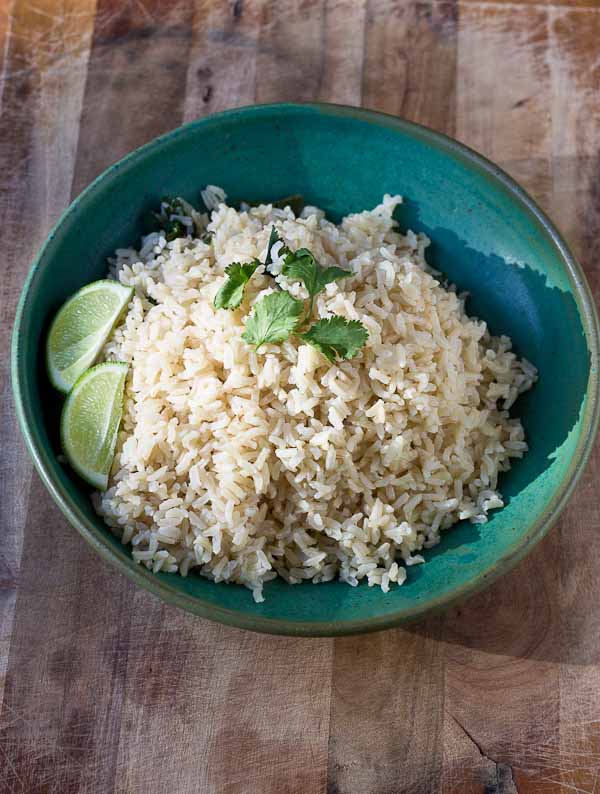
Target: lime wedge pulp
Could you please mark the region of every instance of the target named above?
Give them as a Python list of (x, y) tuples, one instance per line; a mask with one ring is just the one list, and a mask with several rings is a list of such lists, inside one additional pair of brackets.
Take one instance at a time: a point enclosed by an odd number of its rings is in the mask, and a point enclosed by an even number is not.
[(100, 490), (107, 490), (108, 478), (114, 456), (119, 426), (122, 418), (124, 386), (128, 368), (127, 364), (120, 362), (106, 362), (98, 365), (85, 372), (77, 381), (67, 397), (63, 407), (61, 419), (61, 441), (63, 450), (72, 468), (89, 484)]
[(48, 374), (53, 386), (62, 392), (67, 393), (76, 381), (93, 363), (129, 303), (133, 293), (133, 289), (111, 280), (100, 280), (92, 283), (82, 288), (61, 307), (53, 321), (47, 338), (46, 355)]

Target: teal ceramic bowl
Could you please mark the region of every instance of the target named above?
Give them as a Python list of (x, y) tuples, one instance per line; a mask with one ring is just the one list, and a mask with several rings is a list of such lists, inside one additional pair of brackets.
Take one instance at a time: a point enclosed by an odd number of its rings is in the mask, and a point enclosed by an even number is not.
[[(364, 110), (334, 106), (285, 104), (238, 109), (194, 122), (153, 141), (108, 169), (68, 208), (44, 244), (26, 281), (16, 318), (13, 342), (13, 383), (19, 421), (38, 472), (63, 514), (104, 559), (161, 599), (204, 617), (253, 630), (294, 635), (333, 635), (381, 629), (429, 615), (482, 588), (514, 566), (546, 533), (567, 501), (588, 457), (598, 421), (598, 320), (582, 270), (556, 229), (524, 191), (495, 165), (451, 139), (405, 121)], [(507, 504), (482, 527), (463, 522), (445, 533), (440, 545), (426, 554), (426, 564), (410, 568), (406, 584), (386, 594), (365, 584), (355, 588), (340, 583), (289, 585), (277, 580), (265, 586), (266, 602), (255, 605), (250, 592), (239, 586), (213, 583), (198, 576), (154, 575), (133, 562), (128, 551), (111, 534), (91, 508), (89, 489), (57, 460), (60, 399), (47, 382), (41, 353), (49, 320), (69, 294), (105, 274), (105, 257), (116, 248), (136, 242), (142, 230), (142, 217), (166, 194), (176, 194), (198, 204), (200, 188), (208, 183), (224, 186), (231, 200), (267, 200), (299, 192), (334, 218), (376, 205), (384, 193), (401, 193), (406, 199), (397, 216), (401, 227), (426, 232), (431, 239), (430, 262), (470, 295), (467, 311), (486, 320), (493, 332), (510, 334), (518, 353), (527, 357), (539, 369), (539, 382), (513, 409), (523, 420), (531, 450), (500, 481)]]

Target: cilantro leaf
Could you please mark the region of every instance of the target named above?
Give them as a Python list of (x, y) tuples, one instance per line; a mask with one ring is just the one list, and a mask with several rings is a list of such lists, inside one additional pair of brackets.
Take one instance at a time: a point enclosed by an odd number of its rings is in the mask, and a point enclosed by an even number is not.
[(299, 216), (304, 208), (305, 204), (303, 196), (300, 194), (293, 194), (272, 202), (273, 207), (284, 209), (288, 206), (292, 209), (294, 215)]
[(173, 220), (173, 215), (188, 216), (188, 212), (181, 198), (165, 197), (161, 198), (160, 213), (152, 212), (151, 215), (160, 228), (165, 232), (166, 241), (172, 241), (179, 238), (188, 236), (189, 232), (185, 224), (178, 219)]
[[(275, 226), (273, 226), (271, 232), (268, 244), (267, 251), (264, 264), (265, 266), (265, 273), (272, 276), (275, 275), (270, 271), (269, 267), (272, 263), (272, 248), (275, 243), (283, 241), (279, 235)], [(287, 248), (282, 248), (282, 252), (287, 251)]]
[(286, 290), (267, 295), (255, 304), (253, 312), (246, 324), (246, 328), (242, 336), (245, 341), (256, 346), (257, 349), (267, 343), (284, 341), (296, 330), (303, 307), (302, 301), (296, 300)]
[(351, 271), (344, 270), (336, 266), (324, 268), (315, 260), (314, 255), (307, 249), (303, 248), (288, 254), (281, 272), (285, 277), (303, 282), (311, 300), (326, 287), (326, 285), (340, 279), (353, 275)]
[(349, 321), (335, 314), (332, 318), (322, 319), (313, 324), (307, 331), (299, 335), (304, 341), (310, 344), (318, 350), (331, 362), (335, 361), (336, 355), (343, 359), (350, 359), (357, 355), (368, 339), (368, 333), (365, 327), (359, 321), (353, 320)]
[(214, 300), (214, 306), (218, 309), (224, 308), (229, 309), (233, 309), (239, 306), (243, 298), (245, 286), (254, 273), (256, 269), (261, 263), (256, 259), (249, 263), (243, 264), (235, 262), (227, 266), (225, 272), (228, 277), (225, 283), (217, 293)]
[(186, 227), (178, 220), (169, 223), (169, 225), (165, 228), (166, 234), (165, 233), (166, 240), (170, 242), (178, 238), (186, 237), (188, 233)]

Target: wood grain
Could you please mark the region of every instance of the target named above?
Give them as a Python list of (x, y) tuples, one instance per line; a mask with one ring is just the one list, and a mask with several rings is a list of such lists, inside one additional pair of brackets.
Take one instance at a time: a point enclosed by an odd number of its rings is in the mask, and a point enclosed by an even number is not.
[(0, 0), (0, 231), (3, 255), (0, 306), (0, 505), (0, 794), (164, 794), (448, 794), (597, 794), (600, 790), (600, 618), (598, 450), (559, 524), (516, 571), (458, 609), (420, 625), (365, 637), (315, 641), (267, 637), (221, 627), (176, 611), (129, 584), (93, 555), (52, 505), (26, 456), (13, 414), (7, 368), (10, 334), (16, 303), (30, 259), (62, 208), (111, 161), (183, 121), (251, 102), (320, 100), (364, 105), (407, 117), (453, 135), (502, 164), (553, 215), (581, 258), (597, 298), (600, 294), (600, 8), (595, 0), (233, 0)]
[[(559, 689), (558, 666), (546, 658), (559, 641), (559, 594), (560, 538), (556, 529), (514, 573), (446, 618), (443, 636), (448, 638), (446, 662), (446, 710), (477, 751), (466, 764), (448, 741), (446, 777), (453, 785), (466, 765), (472, 779), (490, 786), (516, 787), (520, 792), (538, 791), (548, 768), (558, 754)], [(522, 177), (539, 200), (547, 204), (552, 153), (550, 114), (552, 91), (548, 54), (548, 10), (537, 5), (519, 10), (524, 25), (516, 29), (513, 21), (514, 9), (501, 6), (473, 5), (460, 9), (457, 112), (457, 136)], [(514, 695), (509, 700), (505, 696), (508, 682)]]
[(333, 794), (369, 791), (385, 794), (393, 794), (397, 791), (438, 791), (443, 755), (444, 647), (438, 642), (439, 620), (429, 622), (427, 633), (419, 634), (399, 630), (379, 633), (369, 638), (348, 638), (335, 640), (335, 653), (333, 670), (331, 724), (329, 746), (329, 791)]
[(0, 184), (0, 234), (3, 262), (0, 308), (0, 428), (2, 453), (0, 459), (0, 502), (2, 506), (0, 564), (0, 702), (3, 691), (15, 611), (24, 528), (27, 519), (31, 469), (14, 416), (8, 370), (10, 337), (16, 304), (29, 263), (48, 229), (69, 200), (90, 35), (94, 16), (93, 3), (80, 3), (75, 11), (72, 3), (66, 2), (58, 15), (52, 3), (41, 2), (34, 7), (27, 4), (5, 4), (0, 15), (0, 41), (3, 57), (0, 67), (0, 158), (2, 177)]
[(404, 3), (397, 0), (384, 0), (368, 5), (365, 39), (363, 90), (363, 103), (369, 107), (416, 121), (452, 135), (454, 131), (458, 21), (458, 3), (453, 0), (424, 0), (424, 2)]
[(193, 41), (190, 53), (186, 84), (184, 117), (187, 121), (230, 108), (254, 103), (255, 94), (257, 41), (263, 13), (263, 3), (199, 2), (195, 8), (193, 22)]
[[(330, 790), (336, 794), (364, 791), (382, 793), (439, 791), (442, 768), (444, 707), (444, 647), (436, 640), (441, 623), (437, 619), (426, 625), (423, 635), (402, 631), (387, 632), (374, 638), (352, 638), (335, 641), (329, 763)], [(455, 82), (457, 47), (457, 8), (455, 4), (382, 2), (368, 5), (366, 20), (363, 86), (363, 103), (377, 109), (406, 116), (452, 134), (454, 130)], [(435, 86), (435, 100), (427, 102), (418, 87), (425, 84)]]
[[(566, 512), (563, 524), (578, 541), (564, 546), (561, 566), (562, 650), (559, 678), (561, 697), (559, 722), (561, 754), (555, 779), (561, 784), (589, 792), (597, 791), (600, 786), (600, 724), (598, 720), (598, 693), (600, 689), (600, 656), (598, 642), (600, 623), (597, 605), (598, 575), (589, 561), (596, 559), (600, 549), (600, 540), (593, 527), (598, 526), (597, 490), (600, 474), (600, 458), (597, 447), (585, 476)], [(600, 295), (599, 241), (597, 232), (600, 220), (600, 153), (598, 141), (600, 66), (597, 43), (600, 35), (600, 13), (588, 13), (583, 21), (578, 10), (552, 9), (549, 28), (555, 52), (552, 61), (553, 77), (557, 90), (554, 97), (553, 115), (563, 121), (552, 126), (553, 151), (556, 163), (554, 180), (555, 194), (552, 208), (581, 259), (596, 295)]]

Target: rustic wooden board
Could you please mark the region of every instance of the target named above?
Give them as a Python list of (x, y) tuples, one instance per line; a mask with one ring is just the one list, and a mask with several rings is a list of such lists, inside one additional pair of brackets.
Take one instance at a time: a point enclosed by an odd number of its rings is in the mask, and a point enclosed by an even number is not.
[(318, 100), (364, 105), (404, 116), (454, 135), (496, 160), (521, 181), (555, 218), (578, 252), (597, 296), (600, 291), (600, 8), (598, 0), (277, 0), (0, 0), (0, 232), (3, 252), (0, 306), (0, 507), (0, 793), (208, 794), (539, 794), (600, 792), (600, 517), (598, 447), (583, 480), (557, 526), (517, 570), (457, 610), (409, 629), (335, 641), (271, 638), (217, 626), (176, 611), (134, 587), (98, 560), (63, 520), (32, 470), (16, 427), (8, 377), (8, 345), (16, 301), (32, 255), (63, 207), (105, 167), (134, 147), (184, 121), (230, 107), (261, 101)]

